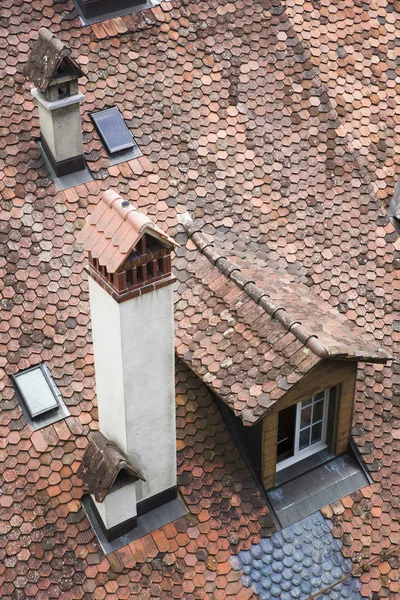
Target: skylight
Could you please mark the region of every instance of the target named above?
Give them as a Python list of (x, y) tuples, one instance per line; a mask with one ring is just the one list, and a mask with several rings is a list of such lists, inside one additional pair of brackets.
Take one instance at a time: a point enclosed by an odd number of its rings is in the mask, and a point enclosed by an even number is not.
[(40, 415), (58, 407), (57, 398), (44, 370), (41, 364), (20, 373), (14, 376), (15, 382), (29, 412), (32, 418), (38, 417)]
[(113, 0), (111, 3), (110, 0), (73, 0), (83, 23), (88, 25), (120, 17), (144, 10), (160, 3), (160, 0)]
[(91, 114), (91, 118), (97, 130), (109, 153), (112, 154), (134, 148), (136, 145), (135, 141), (122, 116), (117, 107), (113, 107), (108, 109)]
[(44, 363), (36, 365), (11, 376), (20, 406), (25, 417), (33, 430), (39, 429), (69, 416), (69, 412), (55, 383), (48, 368)]

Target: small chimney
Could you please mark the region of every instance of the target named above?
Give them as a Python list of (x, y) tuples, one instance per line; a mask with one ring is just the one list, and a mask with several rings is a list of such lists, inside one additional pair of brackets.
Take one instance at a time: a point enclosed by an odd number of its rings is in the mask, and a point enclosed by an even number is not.
[[(89, 285), (100, 431), (109, 440), (115, 444), (129, 462), (143, 476), (134, 483), (137, 508), (130, 499), (131, 514), (124, 513), (123, 519), (132, 521), (136, 516), (148, 511), (176, 497), (176, 459), (173, 284), (175, 279), (171, 272), (171, 250), (176, 243), (149, 219), (116, 193), (109, 191), (104, 193), (78, 238), (89, 255)], [(116, 526), (115, 513), (118, 508), (108, 501), (108, 505), (96, 506), (104, 524), (111, 522)], [(120, 489), (117, 504), (123, 502)]]
[(37, 102), (39, 113), (42, 147), (52, 166), (57, 177), (63, 176), (85, 169), (80, 110), (80, 105), (85, 97), (78, 91), (78, 80), (84, 73), (70, 55), (70, 49), (49, 30), (42, 28), (39, 32), (39, 37), (30, 55), (24, 71), (25, 76), (33, 82), (36, 87), (31, 92)]

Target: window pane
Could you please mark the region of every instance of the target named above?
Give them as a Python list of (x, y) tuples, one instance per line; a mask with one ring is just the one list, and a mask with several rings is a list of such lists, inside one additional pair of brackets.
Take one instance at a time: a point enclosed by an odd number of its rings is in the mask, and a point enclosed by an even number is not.
[(91, 114), (91, 117), (98, 131), (110, 154), (131, 148), (135, 145), (133, 137), (117, 107), (113, 107)]
[(321, 392), (317, 394), (316, 394), (314, 398), (314, 401), (317, 402), (319, 400), (324, 399), (325, 395), (325, 392)]
[(300, 432), (299, 445), (299, 450), (306, 448), (310, 445), (309, 439), (310, 435), (310, 428), (306, 428)]
[(313, 417), (313, 422), (319, 421), (322, 420), (323, 416), (324, 401), (322, 400), (314, 404)]
[(314, 444), (320, 441), (321, 441), (322, 435), (322, 422), (320, 422), (312, 427), (311, 445), (312, 444)]
[(40, 367), (38, 367), (17, 375), (16, 374), (15, 379), (17, 384), (25, 400), (26, 405), (30, 413), (33, 418), (58, 406), (58, 404), (44, 375)]
[(312, 403), (312, 399), (307, 400), (302, 402), (302, 407), (304, 407), (308, 406)]
[(312, 406), (310, 405), (305, 408), (302, 408), (301, 413), (300, 423), (300, 427), (301, 429), (310, 425), (311, 423), (311, 414)]

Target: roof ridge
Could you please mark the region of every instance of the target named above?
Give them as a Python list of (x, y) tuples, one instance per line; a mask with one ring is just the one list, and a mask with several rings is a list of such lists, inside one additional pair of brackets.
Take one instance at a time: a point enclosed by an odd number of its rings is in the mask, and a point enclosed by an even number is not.
[(190, 238), (195, 244), (198, 250), (209, 259), (211, 263), (215, 266), (249, 296), (255, 303), (263, 308), (268, 315), (273, 319), (280, 323), (288, 332), (292, 333), (295, 337), (315, 354), (321, 358), (329, 358), (331, 354), (324, 344), (321, 343), (316, 335), (310, 332), (297, 320), (291, 317), (287, 310), (283, 307), (278, 306), (274, 304), (267, 292), (258, 287), (254, 282), (246, 278), (241, 271), (240, 267), (228, 259), (218, 250), (217, 250), (212, 242), (207, 242), (203, 236), (199, 227), (192, 221), (183, 224), (186, 232)]

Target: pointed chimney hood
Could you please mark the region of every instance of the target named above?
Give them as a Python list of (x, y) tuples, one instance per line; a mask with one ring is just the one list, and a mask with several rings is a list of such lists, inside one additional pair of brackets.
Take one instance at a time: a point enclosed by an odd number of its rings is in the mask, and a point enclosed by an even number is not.
[(114, 507), (110, 494), (106, 505), (97, 504), (98, 511), (107, 529), (118, 526), (118, 518), (130, 523), (135, 517), (176, 497), (176, 456), (173, 291), (174, 277), (171, 272), (171, 251), (176, 243), (147, 217), (112, 190), (104, 193), (78, 238), (89, 255), (89, 286), (100, 432), (116, 445), (127, 459), (144, 476), (128, 486), (125, 493), (130, 495), (131, 514), (124, 513), (121, 517), (116, 516), (121, 499), (121, 489)]
[(24, 70), (25, 76), (33, 82), (36, 87), (31, 91), (38, 105), (39, 113), (42, 147), (57, 177), (60, 177), (85, 169), (80, 110), (80, 105), (85, 97), (78, 91), (78, 79), (84, 74), (79, 66), (71, 56), (70, 49), (50, 31), (43, 27), (39, 32), (39, 37), (32, 50)]

